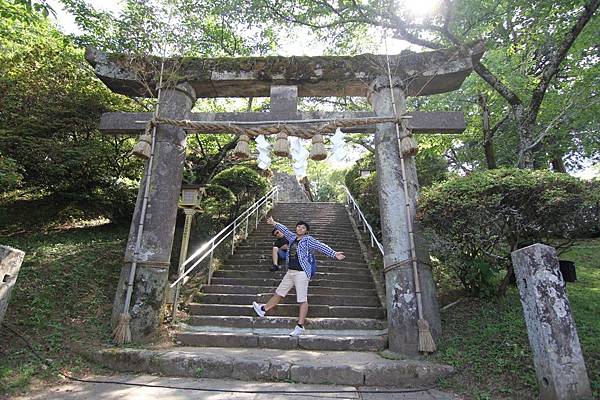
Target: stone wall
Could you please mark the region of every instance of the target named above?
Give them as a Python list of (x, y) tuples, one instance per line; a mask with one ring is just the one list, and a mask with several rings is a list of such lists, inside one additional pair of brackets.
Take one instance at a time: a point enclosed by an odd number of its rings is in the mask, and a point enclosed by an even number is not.
[(310, 201), (302, 186), (298, 181), (296, 177), (285, 173), (275, 172), (272, 181), (273, 185), (279, 186), (279, 202), (290, 203), (305, 203)]

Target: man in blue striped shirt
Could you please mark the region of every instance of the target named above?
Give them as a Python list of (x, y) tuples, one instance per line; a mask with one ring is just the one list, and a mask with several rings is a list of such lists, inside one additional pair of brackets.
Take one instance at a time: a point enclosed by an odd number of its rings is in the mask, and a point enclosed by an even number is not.
[(276, 291), (275, 295), (265, 304), (259, 304), (253, 301), (253, 307), (258, 316), (263, 317), (265, 313), (275, 307), (287, 294), (292, 287), (295, 287), (297, 300), (300, 306), (297, 326), (290, 334), (290, 336), (301, 336), (304, 332), (304, 324), (308, 311), (308, 302), (307, 298), (308, 286), (310, 279), (314, 277), (316, 273), (316, 262), (314, 251), (318, 251), (330, 257), (342, 261), (346, 256), (341, 252), (337, 252), (308, 234), (310, 228), (309, 224), (303, 221), (299, 221), (296, 225), (295, 234), (283, 225), (274, 221), (272, 217), (268, 217), (267, 222), (283, 233), (289, 244), (286, 260), (288, 266), (288, 270)]

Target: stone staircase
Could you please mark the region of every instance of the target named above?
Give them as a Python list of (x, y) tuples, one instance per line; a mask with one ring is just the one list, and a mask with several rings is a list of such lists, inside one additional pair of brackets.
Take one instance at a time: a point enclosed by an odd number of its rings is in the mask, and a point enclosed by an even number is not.
[(236, 248), (235, 252), (213, 276), (211, 284), (203, 286), (194, 303), (189, 304), (190, 319), (181, 331), (176, 334), (177, 343), (184, 346), (321, 350), (377, 351), (386, 347), (387, 341), (385, 315), (377, 294), (371, 274), (364, 259), (347, 213), (343, 205), (334, 203), (278, 203), (271, 213), (276, 220), (293, 229), (297, 221), (305, 219), (311, 226), (311, 235), (346, 255), (345, 261), (338, 261), (317, 253), (318, 271), (309, 286), (309, 317), (306, 322), (306, 335), (290, 338), (288, 334), (297, 321), (298, 307), (293, 289), (276, 309), (263, 318), (256, 317), (251, 307), (253, 300), (264, 304), (274, 292), (285, 272), (270, 272), (272, 238), (270, 234), (272, 227), (261, 221), (258, 229)]
[[(453, 373), (452, 367), (417, 359), (409, 359), (379, 352), (387, 346), (386, 320), (371, 275), (363, 257), (349, 217), (343, 205), (328, 203), (279, 203), (273, 210), (274, 218), (291, 228), (301, 219), (312, 225), (310, 234), (348, 256), (343, 262), (317, 255), (319, 271), (309, 286), (309, 317), (305, 323), (306, 334), (299, 337), (288, 337), (297, 320), (298, 307), (292, 290), (280, 305), (267, 317), (257, 318), (251, 307), (252, 301), (266, 302), (282, 278), (284, 272), (270, 273), (272, 238), (270, 234), (272, 228), (262, 221), (258, 229), (236, 248), (235, 252), (214, 275), (210, 285), (204, 285), (189, 308), (191, 316), (175, 333), (176, 345), (170, 346), (161, 345), (144, 348), (108, 348), (83, 353), (86, 357), (117, 371), (159, 374), (165, 376), (280, 382), (402, 388), (430, 388), (440, 378)], [(382, 398), (397, 398), (384, 393)]]

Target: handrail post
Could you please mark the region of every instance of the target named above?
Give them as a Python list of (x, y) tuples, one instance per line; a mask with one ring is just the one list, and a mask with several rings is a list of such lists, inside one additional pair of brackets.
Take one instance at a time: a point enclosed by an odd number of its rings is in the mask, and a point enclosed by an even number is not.
[(209, 262), (209, 268), (208, 281), (208, 285), (212, 284), (211, 283), (212, 276), (214, 271), (213, 260), (215, 246), (214, 243), (214, 239), (211, 245), (211, 248)]
[(245, 220), (245, 230), (244, 239), (247, 239), (248, 237), (248, 233), (249, 225), (248, 227), (249, 216), (247, 216)]
[(256, 209), (255, 218), (255, 229), (259, 228), (258, 227), (258, 218), (260, 207), (259, 205)]
[(231, 255), (235, 254), (234, 253), (235, 237), (237, 225), (237, 221), (235, 221), (234, 224), (232, 234), (231, 252)]

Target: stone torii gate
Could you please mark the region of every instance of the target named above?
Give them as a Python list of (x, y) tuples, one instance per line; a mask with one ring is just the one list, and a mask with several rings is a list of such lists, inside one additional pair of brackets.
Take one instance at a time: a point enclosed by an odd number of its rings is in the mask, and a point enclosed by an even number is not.
[[(199, 58), (165, 59), (165, 71), (176, 71), (177, 82), (162, 88), (159, 109), (161, 118), (197, 121), (227, 121), (276, 123), (283, 120), (337, 119), (393, 116), (392, 91), (398, 117), (406, 113), (406, 97), (429, 95), (457, 90), (484, 52), (481, 42), (466, 48), (453, 48), (422, 53), (406, 51), (389, 57), (391, 85), (385, 55), (298, 57)], [(411, 355), (418, 352), (417, 308), (413, 277), (410, 263), (411, 255), (405, 203), (409, 202), (413, 219), (418, 191), (417, 175), (413, 156), (405, 159), (408, 194), (404, 191), (400, 165), (400, 157), (394, 123), (380, 123), (374, 128), (365, 126), (344, 131), (375, 132), (375, 147), (383, 241), (385, 256), (389, 349), (394, 352)], [(150, 194), (142, 238), (131, 306), (131, 332), (134, 340), (142, 341), (150, 339), (160, 322), (166, 287), (185, 155), (186, 133), (184, 129), (168, 125), (158, 125), (156, 135), (155, 159), (152, 171), (145, 171), (141, 186), (150, 178)], [(150, 96), (158, 81), (159, 59), (149, 58), (130, 64), (125, 56), (105, 54), (89, 48), (85, 58), (94, 67), (96, 75), (114, 92), (130, 96)], [(269, 112), (191, 113), (196, 98), (237, 97), (267, 97), (272, 98)], [(417, 254), (424, 315), (429, 322), (433, 338), (440, 337), (441, 325), (434, 284), (428, 264), (429, 258), (426, 247), (417, 236)], [(412, 112), (406, 128), (415, 133), (460, 133), (466, 128), (463, 114), (459, 112)], [(297, 97), (320, 97), (343, 96), (368, 97), (375, 112), (297, 112)], [(142, 191), (139, 192), (132, 221), (122, 269), (113, 307), (113, 325), (122, 310), (133, 256), (142, 202)], [(107, 113), (102, 116), (100, 129), (104, 132), (116, 134), (141, 133), (152, 113)]]

